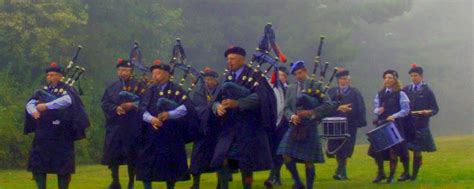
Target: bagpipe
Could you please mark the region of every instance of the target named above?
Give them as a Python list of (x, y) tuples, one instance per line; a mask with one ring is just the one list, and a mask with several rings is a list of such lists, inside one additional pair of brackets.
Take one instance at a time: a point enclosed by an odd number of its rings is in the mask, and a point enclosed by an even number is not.
[(171, 67), (170, 74), (170, 80), (168, 86), (175, 80), (179, 80), (178, 86), (173, 89), (169, 87), (167, 90), (159, 93), (160, 98), (157, 100), (156, 106), (159, 112), (169, 111), (174, 109), (178, 107), (183, 104), (189, 97), (190, 92), (192, 92), (197, 85), (204, 85), (204, 80), (201, 72), (198, 71), (193, 67), (187, 63), (187, 58), (183, 47), (180, 38), (176, 38), (176, 43), (173, 48), (172, 53), (172, 57), (169, 63)]
[[(38, 100), (40, 102), (45, 103), (53, 101), (62, 96), (66, 95), (67, 91), (66, 87), (73, 87), (75, 83), (79, 82), (79, 80), (84, 72), (85, 72), (85, 68), (80, 66), (77, 66), (77, 61), (80, 50), (81, 52), (82, 46), (78, 45), (74, 55), (71, 61), (69, 61), (63, 76), (60, 81), (65, 83), (66, 86), (58, 88), (55, 88), (55, 89), (51, 91), (48, 86), (44, 86), (43, 89), (37, 90), (34, 93), (34, 98)], [(79, 94), (81, 94), (82, 93), (79, 87)]]
[(134, 83), (130, 85), (126, 85), (124, 80), (121, 79), (122, 85), (122, 91), (119, 92), (119, 97), (121, 102), (124, 103), (131, 102), (137, 106), (137, 108), (140, 100), (140, 96), (139, 95), (143, 94), (146, 89), (146, 85), (143, 84), (139, 82)]
[[(302, 90), (302, 92), (297, 98), (297, 109), (302, 110), (306, 110), (313, 109), (320, 105), (324, 100), (326, 93), (330, 86), (339, 68), (335, 67), (333, 72), (330, 77), (329, 81), (324, 85), (325, 79), (329, 64), (328, 62), (325, 62), (323, 66), (321, 63), (321, 58), (324, 36), (321, 35), (316, 58), (315, 57), (313, 70), (310, 79), (310, 83), (308, 88)], [(317, 72), (318, 67), (320, 67), (320, 71), (319, 80), (316, 78)]]
[[(278, 61), (286, 62), (286, 58), (277, 45), (275, 34), (272, 28), (272, 24), (268, 23), (265, 27), (263, 36), (256, 50), (253, 54), (251, 61), (246, 66), (251, 69), (244, 69), (239, 78), (234, 78), (231, 74), (230, 68), (225, 69), (224, 76), (225, 80), (222, 85), (223, 98), (232, 99), (238, 99), (248, 95), (259, 85), (267, 85), (270, 77), (267, 73), (272, 73), (271, 79), (277, 83), (274, 86), (278, 87), (283, 85), (278, 78)], [(270, 55), (272, 49), (276, 56)]]
[(133, 67), (132, 69), (135, 68), (142, 72), (142, 77), (137, 81), (139, 82), (130, 83), (130, 85), (127, 85), (125, 81), (121, 79), (122, 87), (122, 91), (118, 93), (120, 98), (123, 103), (128, 102), (133, 102), (137, 107), (140, 99), (140, 95), (144, 94), (145, 91), (147, 87), (151, 82), (146, 75), (150, 72), (149, 68), (142, 63), (142, 54), (139, 45), (137, 41), (135, 41), (132, 46), (129, 56), (130, 63), (134, 66)]

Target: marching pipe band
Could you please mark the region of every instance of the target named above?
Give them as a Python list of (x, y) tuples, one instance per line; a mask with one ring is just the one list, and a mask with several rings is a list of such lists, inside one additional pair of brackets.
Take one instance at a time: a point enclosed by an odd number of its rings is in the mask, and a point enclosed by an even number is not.
[[(246, 50), (237, 46), (231, 46), (225, 52), (228, 64), (222, 76), (222, 82), (217, 81), (218, 73), (209, 69), (199, 73), (194, 65), (189, 64), (180, 38), (176, 38), (169, 64), (157, 60), (149, 67), (142, 62), (142, 55), (138, 41), (133, 43), (128, 60), (119, 59), (117, 66), (118, 81), (108, 86), (102, 100), (102, 105), (107, 121), (107, 132), (102, 163), (110, 168), (113, 180), (108, 188), (121, 188), (118, 178), (118, 166), (128, 164), (129, 180), (128, 188), (133, 188), (135, 177), (144, 182), (144, 188), (151, 188), (152, 181), (165, 181), (169, 189), (174, 187), (176, 182), (190, 179), (184, 146), (188, 142), (195, 142), (191, 164), (193, 175), (193, 189), (198, 189), (200, 173), (217, 172), (218, 188), (228, 189), (232, 173), (241, 170), (244, 189), (252, 187), (253, 171), (270, 170), (269, 178), (263, 183), (268, 189), (281, 184), (278, 159), (283, 159), (294, 181), (293, 188), (313, 188), (315, 174), (314, 163), (325, 162), (318, 136), (327, 136), (326, 155), (330, 158), (335, 157), (338, 165), (334, 176), (334, 180), (347, 180), (346, 162), (353, 152), (357, 128), (365, 126), (365, 108), (362, 96), (356, 88), (349, 85), (349, 71), (335, 66), (327, 80), (329, 62), (322, 63), (322, 50), (325, 37), (321, 35), (311, 74), (308, 73), (303, 61), (295, 61), (290, 66), (290, 73), (297, 77), (297, 82), (282, 90), (275, 89), (284, 85), (279, 79), (279, 73), (287, 59), (277, 44), (272, 24), (268, 23), (264, 29), (263, 36), (249, 62), (245, 62)], [(403, 159), (404, 172), (397, 181), (415, 180), (421, 164), (421, 151), (436, 151), (428, 126), (429, 117), (439, 112), (433, 93), (421, 79), (422, 67), (413, 66), (409, 73), (414, 83), (401, 90), (397, 72), (390, 70), (384, 73), (384, 81), (387, 74), (395, 81), (385, 85), (384, 91), (378, 93), (374, 113), (378, 116), (376, 128), (368, 133), (371, 149), (369, 153), (374, 157), (379, 167), (374, 184), (386, 179), (387, 184), (394, 182), (396, 155)], [(85, 137), (84, 130), (90, 125), (74, 86), (82, 77), (87, 69), (77, 64), (82, 46), (79, 45), (64, 71), (55, 63), (50, 65), (46, 72), (58, 76), (53, 86), (49, 84), (37, 91), (27, 105), (27, 116), (25, 132), (40, 132), (41, 125), (54, 125), (71, 124), (75, 126), (68, 144)], [(39, 154), (30, 154), (29, 170), (33, 172), (38, 188), (44, 188), (46, 173), (58, 173), (61, 188), (67, 188), (74, 165), (69, 163), (67, 171), (54, 167), (50, 169), (43, 167), (51, 157), (44, 159), (33, 159)], [(305, 164), (307, 182), (303, 185), (295, 165), (298, 161)], [(408, 173), (408, 159), (404, 157), (409, 149), (414, 151), (413, 174)], [(384, 159), (391, 160), (389, 178), (383, 171)], [(62, 114), (50, 114), (57, 118), (45, 120), (43, 116), (50, 112), (68, 112), (64, 118)], [(275, 134), (282, 123), (288, 125), (279, 138)], [(139, 80), (133, 78), (134, 67), (143, 73)], [(173, 167), (154, 164), (155, 160), (177, 165)], [(398, 137), (402, 140), (382, 141), (383, 136)], [(206, 78), (217, 83), (210, 92)], [(420, 95), (428, 95), (430, 102), (424, 102)], [(212, 150), (202, 148), (203, 144), (212, 144)], [(325, 127), (320, 135), (318, 128), (320, 123)], [(284, 104), (276, 104), (277, 95)], [(277, 112), (283, 112), (284, 116), (276, 118)], [(406, 125), (401, 124), (401, 119), (409, 120)], [(338, 86), (330, 87), (335, 78)], [(137, 145), (137, 140), (142, 140), (144, 146)], [(402, 108), (394, 101), (404, 102)], [(69, 153), (73, 146), (67, 150), (60, 153)], [(386, 128), (396, 129), (395, 134)], [(192, 160), (204, 158), (205, 162)], [(47, 145), (46, 141), (36, 145)], [(64, 159), (64, 164), (72, 159)], [(408, 125), (421, 125), (412, 128)], [(149, 80), (148, 73), (154, 78)], [(115, 144), (127, 144), (122, 147)], [(250, 145), (252, 149), (243, 148)]]

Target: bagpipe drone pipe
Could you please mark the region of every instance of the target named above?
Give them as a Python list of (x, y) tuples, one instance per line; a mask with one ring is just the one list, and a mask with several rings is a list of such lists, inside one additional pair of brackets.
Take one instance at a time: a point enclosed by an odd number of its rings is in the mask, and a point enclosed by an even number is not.
[[(286, 62), (286, 57), (280, 50), (275, 41), (275, 35), (270, 22), (264, 27), (264, 34), (256, 49), (249, 64), (245, 64), (251, 69), (245, 69), (239, 78), (235, 78), (233, 77), (229, 68), (225, 70), (224, 75), (225, 80), (222, 86), (223, 98), (232, 99), (238, 99), (246, 96), (252, 93), (253, 90), (259, 85), (270, 85), (269, 80), (275, 83), (274, 86), (278, 87), (283, 85), (278, 78), (278, 61)], [(276, 56), (271, 56), (271, 51), (272, 49)]]
[[(163, 112), (167, 112), (175, 109), (183, 105), (186, 107), (187, 114), (181, 119), (173, 121), (178, 125), (173, 126), (181, 131), (180, 132), (186, 144), (187, 143), (191, 142), (196, 138), (200, 121), (195, 110), (195, 106), (190, 97), (190, 93), (196, 90), (204, 89), (204, 79), (201, 72), (198, 71), (193, 67), (187, 63), (184, 49), (179, 38), (177, 38), (172, 53), (172, 57), (169, 63), (171, 67), (170, 72), (170, 80), (164, 91), (159, 92), (159, 96), (155, 105), (157, 115), (153, 115), (158, 117)], [(180, 81), (176, 85), (174, 81)], [(203, 96), (204, 100), (206, 97), (204, 94)], [(202, 87), (195, 87), (200, 86)]]
[(171, 67), (170, 76), (171, 77), (169, 83), (173, 83), (173, 81), (177, 80), (179, 81), (178, 86), (159, 93), (160, 98), (158, 100), (156, 104), (159, 112), (169, 111), (174, 109), (184, 104), (187, 99), (189, 99), (189, 95), (194, 89), (198, 85), (204, 86), (204, 80), (202, 74), (193, 67), (186, 62), (186, 55), (180, 39), (176, 37), (176, 43), (172, 51), (172, 57), (169, 63)]
[(142, 61), (142, 55), (140, 47), (138, 42), (136, 41), (135, 41), (132, 46), (131, 50), (129, 54), (129, 58), (130, 62), (133, 66), (133, 69), (137, 69), (142, 73), (142, 77), (140, 79), (142, 83), (146, 84), (146, 86), (150, 85), (151, 84), (151, 80), (148, 78), (148, 74), (150, 74), (150, 70)]
[[(44, 103), (50, 102), (55, 100), (58, 98), (67, 94), (67, 90), (66, 87), (73, 87), (75, 83), (78, 83), (82, 75), (85, 71), (85, 67), (77, 66), (77, 61), (80, 50), (81, 52), (82, 46), (78, 45), (74, 55), (72, 59), (68, 64), (61, 80), (66, 86), (53, 89), (54, 90), (49, 90), (48, 86), (44, 86), (42, 89), (34, 91), (34, 96), (33, 98), (38, 100), (39, 102)], [(79, 94), (81, 94), (82, 93), (80, 89), (79, 90)]]
[[(135, 41), (132, 46), (131, 50), (129, 54), (129, 60), (132, 65), (132, 70), (137, 69), (142, 73), (142, 77), (138, 80), (131, 83), (127, 83), (121, 79), (122, 86), (122, 90), (119, 94), (120, 99), (122, 103), (129, 102), (133, 102), (137, 107), (139, 102), (141, 94), (142, 96), (150, 83), (151, 83), (147, 76), (150, 72), (149, 68), (142, 63), (142, 54), (139, 45), (137, 41)], [(119, 61), (123, 61), (120, 58)]]
[[(324, 84), (327, 70), (328, 70), (329, 63), (327, 62), (323, 65), (321, 65), (321, 56), (324, 38), (325, 37), (321, 35), (316, 58), (315, 56), (314, 67), (310, 79), (308, 86), (303, 86), (305, 87), (298, 95), (296, 101), (297, 114), (303, 110), (312, 110), (324, 104), (327, 98), (326, 93), (330, 86), (339, 68), (335, 67), (333, 72), (329, 80), (325, 86)], [(294, 128), (289, 136), (297, 140), (302, 140), (308, 136), (309, 130), (313, 121), (314, 120), (306, 118), (301, 120), (302, 125)], [(319, 80), (316, 79), (317, 71), (318, 66), (320, 70)]]
[[(332, 73), (328, 82), (324, 86), (325, 79), (329, 64), (328, 62), (325, 62), (324, 65), (321, 65), (321, 56), (324, 38), (324, 36), (320, 36), (320, 42), (318, 47), (317, 56), (315, 57), (313, 70), (310, 78), (310, 82), (309, 86), (304, 86), (308, 88), (302, 90), (300, 94), (297, 98), (297, 106), (296, 104), (298, 110), (309, 110), (315, 108), (324, 102), (324, 98), (326, 97), (326, 93), (330, 86), (339, 68), (335, 67)], [(319, 80), (316, 78), (317, 72), (318, 67), (320, 67), (320, 71)]]

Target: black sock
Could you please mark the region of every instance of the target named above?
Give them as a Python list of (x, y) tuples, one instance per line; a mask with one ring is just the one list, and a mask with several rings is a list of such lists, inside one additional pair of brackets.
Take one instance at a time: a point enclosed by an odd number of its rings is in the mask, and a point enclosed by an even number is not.
[(306, 168), (306, 185), (307, 189), (312, 189), (313, 187), (315, 176), (315, 168), (313, 167), (309, 168)]
[(291, 161), (287, 163), (286, 162), (286, 166), (295, 182), (296, 185), (302, 185), (302, 182), (298, 173), (296, 165), (296, 163), (293, 159), (293, 161)]
[(281, 168), (282, 165), (280, 164), (278, 165), (276, 165), (274, 171), (275, 169), (274, 175), (275, 179), (279, 181), (281, 180), (281, 176), (280, 172)]
[(61, 189), (68, 189), (71, 178), (71, 174), (66, 174), (64, 175), (58, 175), (58, 188)]
[(344, 175), (345, 169), (346, 159), (347, 158), (343, 157), (336, 156), (337, 163), (337, 167), (336, 174), (343, 175)]
[(384, 163), (382, 158), (377, 158), (375, 159), (378, 169), (378, 175), (385, 175), (384, 171), (384, 167), (383, 163)]
[(397, 160), (396, 158), (394, 159), (390, 159), (390, 163), (389, 167), (390, 165), (390, 170), (389, 177), (392, 178), (394, 177), (396, 170), (397, 164)]
[(129, 183), (128, 185), (129, 187), (134, 185), (135, 177), (135, 167), (132, 165), (128, 165), (128, 169)]
[(46, 180), (47, 176), (46, 173), (33, 173), (33, 176), (37, 185), (38, 189), (46, 189)]
[(200, 184), (200, 178), (201, 174), (192, 174), (193, 180), (193, 189), (198, 189)]
[(274, 168), (270, 170), (269, 175), (267, 179), (267, 181), (271, 181), (270, 182), (274, 179), (275, 175), (275, 166)]
[(220, 189), (228, 189), (228, 185), (230, 172), (229, 168), (226, 166), (224, 166), (217, 171), (218, 175), (218, 182)]
[(422, 164), (422, 158), (421, 154), (419, 155), (414, 156), (413, 167), (413, 171), (412, 175), (413, 179), (416, 179), (417, 175)]
[(404, 171), (403, 173), (405, 174), (409, 174), (409, 160), (404, 161), (406, 162), (402, 162), (403, 167)]
[(115, 183), (119, 183), (119, 165), (110, 165), (109, 168), (111, 170), (111, 174), (113, 181), (111, 182)]
[(339, 163), (338, 161), (340, 168), (340, 173), (342, 176), (347, 177), (346, 166), (347, 162), (347, 158), (345, 157), (341, 157)]
[(167, 189), (174, 189), (175, 183), (175, 181), (166, 181), (166, 183)]
[(144, 189), (152, 189), (152, 182), (150, 181), (143, 181)]
[(241, 173), (242, 177), (242, 181), (244, 188), (245, 189), (251, 189), (253, 180), (253, 174), (252, 172), (242, 171)]

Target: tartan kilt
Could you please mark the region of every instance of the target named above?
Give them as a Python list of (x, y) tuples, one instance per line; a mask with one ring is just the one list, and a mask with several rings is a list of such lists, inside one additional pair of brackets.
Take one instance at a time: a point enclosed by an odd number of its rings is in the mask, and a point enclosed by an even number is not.
[(433, 152), (437, 150), (436, 147), (435, 143), (429, 128), (428, 126), (424, 127), (415, 127), (415, 129), (414, 138), (407, 143), (408, 149), (414, 151)]
[(349, 126), (349, 130), (350, 136), (347, 140), (342, 147), (335, 152), (335, 154), (330, 154), (327, 152), (331, 151), (331, 152), (336, 150), (344, 141), (344, 139), (329, 139), (327, 142), (326, 150), (326, 154), (328, 158), (335, 158), (335, 156), (349, 158), (347, 157), (351, 157), (354, 151), (354, 149), (356, 141), (357, 131), (357, 127), (353, 127)]
[[(291, 122), (288, 130), (283, 137), (283, 138), (278, 147), (277, 152), (278, 155), (287, 155), (293, 158), (298, 162), (307, 162), (320, 163), (324, 163), (324, 155), (317, 127), (318, 124), (294, 126)], [(301, 139), (295, 139), (289, 135), (296, 127), (302, 127), (300, 126), (307, 127), (307, 134), (305, 138)]]
[(274, 165), (279, 165), (283, 164), (283, 160), (282, 156), (277, 154), (278, 147), (283, 138), (287, 131), (289, 126), (288, 127), (289, 123), (285, 118), (276, 128), (274, 131), (272, 131), (268, 132), (268, 136), (269, 138), (272, 156)]

